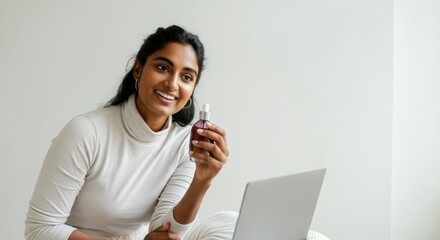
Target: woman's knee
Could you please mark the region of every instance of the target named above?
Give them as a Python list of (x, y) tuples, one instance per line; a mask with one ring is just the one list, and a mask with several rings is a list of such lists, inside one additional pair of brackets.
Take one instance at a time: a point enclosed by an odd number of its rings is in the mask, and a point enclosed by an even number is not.
[(232, 239), (234, 233), (235, 227), (238, 217), (238, 213), (231, 211), (223, 211), (219, 212), (215, 212), (202, 217), (196, 220), (186, 238), (186, 239), (197, 240), (225, 240)]

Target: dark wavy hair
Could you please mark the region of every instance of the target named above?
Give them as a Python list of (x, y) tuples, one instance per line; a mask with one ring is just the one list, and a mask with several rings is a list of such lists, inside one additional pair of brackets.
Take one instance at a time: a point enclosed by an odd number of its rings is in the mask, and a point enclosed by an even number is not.
[[(174, 25), (166, 28), (158, 28), (155, 33), (151, 34), (145, 39), (136, 56), (136, 58), (141, 66), (142, 67), (146, 62), (148, 57), (155, 52), (164, 48), (167, 43), (177, 43), (185, 45), (191, 45), (195, 52), (199, 69), (195, 84), (197, 86), (198, 82), (199, 82), (204, 65), (205, 58), (204, 53), (204, 46), (196, 35), (188, 32), (179, 26)], [(125, 75), (118, 89), (117, 94), (104, 106), (107, 107), (119, 105), (128, 100), (129, 96), (137, 92), (135, 88), (135, 81), (133, 72), (134, 65)], [(191, 98), (192, 103), (191, 106), (187, 108), (183, 108), (172, 116), (173, 122), (175, 122), (182, 126), (188, 125), (193, 120), (195, 113), (195, 104), (192, 93)]]

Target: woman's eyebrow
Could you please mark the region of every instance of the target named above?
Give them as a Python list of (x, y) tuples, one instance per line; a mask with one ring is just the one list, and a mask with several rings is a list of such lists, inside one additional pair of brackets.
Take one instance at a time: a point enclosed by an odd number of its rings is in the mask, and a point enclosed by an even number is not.
[(152, 60), (161, 60), (166, 62), (172, 66), (174, 66), (174, 63), (169, 59), (165, 57), (157, 57)]
[[(161, 60), (167, 62), (169, 65), (174, 66), (174, 63), (169, 59), (168, 58), (159, 56), (159, 57), (154, 58), (153, 60)], [(198, 72), (194, 69), (189, 67), (184, 67), (183, 69), (187, 71), (193, 72), (196, 76), (198, 76)]]

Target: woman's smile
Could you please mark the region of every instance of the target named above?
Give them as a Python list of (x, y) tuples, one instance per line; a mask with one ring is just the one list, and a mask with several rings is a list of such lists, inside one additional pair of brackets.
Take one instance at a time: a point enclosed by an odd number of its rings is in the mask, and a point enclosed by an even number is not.
[(156, 93), (160, 96), (166, 100), (170, 101), (171, 102), (178, 99), (177, 98), (177, 97), (173, 95), (169, 94), (166, 93), (160, 90), (155, 90)]

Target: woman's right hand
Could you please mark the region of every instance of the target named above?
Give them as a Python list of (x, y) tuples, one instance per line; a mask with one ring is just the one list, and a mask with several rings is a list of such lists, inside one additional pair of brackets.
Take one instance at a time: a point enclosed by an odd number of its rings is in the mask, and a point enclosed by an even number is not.
[(162, 226), (150, 232), (145, 236), (144, 240), (179, 240), (181, 239), (179, 235), (171, 232), (169, 232), (170, 224), (171, 223), (167, 223)]

